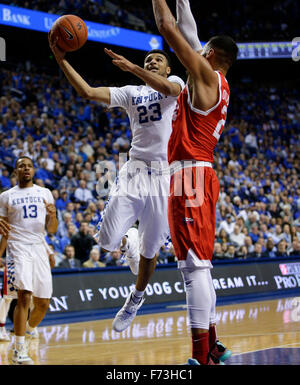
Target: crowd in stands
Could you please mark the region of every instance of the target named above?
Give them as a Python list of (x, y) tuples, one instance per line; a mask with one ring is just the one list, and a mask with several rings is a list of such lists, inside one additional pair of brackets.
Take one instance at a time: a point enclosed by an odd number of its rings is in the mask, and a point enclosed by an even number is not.
[[(212, 36), (222, 33), (232, 35), (237, 42), (251, 41), (265, 41), (288, 40), (299, 35), (299, 27), (298, 17), (300, 10), (299, 2), (291, 0), (276, 0), (262, 4), (260, 0), (231, 0), (229, 1), (200, 3), (191, 1), (191, 6), (199, 27), (199, 37), (204, 41)], [(54, 0), (50, 2), (46, 0), (2, 0), (2, 3), (60, 15), (73, 13), (84, 19), (100, 23), (139, 30), (145, 32), (158, 33), (153, 16), (152, 3), (148, 1), (139, 2), (131, 0)], [(169, 2), (170, 6), (174, 8), (174, 2)]]
[[(0, 191), (13, 187), (17, 183), (13, 173), (13, 165), (16, 158), (21, 155), (32, 157), (36, 169), (35, 183), (50, 189), (55, 199), (59, 222), (57, 234), (47, 237), (47, 241), (55, 251), (56, 267), (122, 266), (125, 262), (120, 252), (104, 253), (98, 246), (93, 237), (97, 231), (97, 225), (103, 214), (110, 187), (108, 172), (104, 171), (101, 175), (107, 181), (96, 191), (98, 176), (96, 166), (99, 162), (108, 161), (112, 168), (112, 175), (118, 175), (120, 153), (128, 153), (131, 137), (129, 121), (125, 112), (118, 108), (108, 110), (105, 105), (84, 100), (77, 96), (64, 77), (48, 75), (35, 71), (0, 69)], [(221, 187), (216, 213), (216, 237), (214, 255), (214, 260), (226, 260), (300, 255), (300, 155), (299, 150), (300, 118), (299, 89), (288, 86), (241, 84), (232, 86), (232, 96), (227, 123), (215, 152), (215, 167)], [(158, 259), (159, 263), (167, 263), (177, 261), (171, 242), (161, 248)]]

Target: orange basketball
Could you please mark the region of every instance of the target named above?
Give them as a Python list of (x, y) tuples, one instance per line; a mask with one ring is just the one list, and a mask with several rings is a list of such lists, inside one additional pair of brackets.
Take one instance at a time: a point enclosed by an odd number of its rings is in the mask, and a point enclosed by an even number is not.
[(87, 27), (85, 23), (82, 19), (75, 15), (64, 15), (56, 20), (53, 25), (51, 29), (51, 39), (54, 40), (58, 37), (57, 43), (58, 47), (67, 52), (75, 51), (82, 47), (85, 43), (87, 39), (88, 32)]

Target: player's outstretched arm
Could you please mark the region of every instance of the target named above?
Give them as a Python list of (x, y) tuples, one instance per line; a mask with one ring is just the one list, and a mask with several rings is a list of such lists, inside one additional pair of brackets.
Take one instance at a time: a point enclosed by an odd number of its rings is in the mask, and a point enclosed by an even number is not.
[(81, 97), (91, 100), (94, 100), (102, 102), (106, 104), (110, 104), (110, 91), (108, 87), (91, 87), (79, 74), (70, 64), (65, 58), (65, 52), (58, 48), (56, 41), (51, 40), (51, 34), (49, 34), (48, 37), (50, 47), (53, 53), (58, 64), (63, 72), (70, 83)]
[(201, 52), (202, 48), (201, 42), (199, 41), (197, 29), (197, 25), (191, 11), (189, 0), (176, 0), (176, 7), (177, 25), (180, 31), (186, 40), (190, 45), (196, 52)]
[(158, 74), (148, 71), (137, 65), (131, 62), (123, 56), (117, 54), (109, 49), (105, 48), (104, 50), (106, 54), (107, 54), (113, 59), (112, 63), (117, 66), (124, 71), (130, 72), (142, 80), (151, 87), (164, 95), (178, 96), (181, 92), (181, 88), (179, 84), (170, 81), (166, 78)]
[(181, 62), (191, 75), (195, 81), (201, 82), (203, 85), (207, 85), (209, 87), (215, 87), (218, 81), (215, 73), (206, 59), (200, 55), (190, 46), (181, 33), (176, 23), (176, 21), (167, 5), (165, 0), (152, 0), (153, 8), (156, 24), (160, 33), (161, 33), (168, 43), (173, 49), (176, 55)]

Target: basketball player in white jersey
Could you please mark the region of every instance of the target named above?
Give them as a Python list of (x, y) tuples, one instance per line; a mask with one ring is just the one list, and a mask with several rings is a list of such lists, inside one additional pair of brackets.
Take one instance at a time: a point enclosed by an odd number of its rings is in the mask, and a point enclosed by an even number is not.
[[(129, 249), (137, 249), (138, 253), (133, 263), (128, 259), (132, 272), (138, 275), (135, 289), (130, 294), (123, 307), (117, 315), (113, 323), (113, 329), (119, 332), (127, 328), (133, 320), (138, 309), (144, 301), (143, 294), (156, 266), (156, 254), (164, 244), (169, 234), (167, 214), (167, 205), (169, 190), (169, 171), (167, 161), (167, 146), (171, 131), (171, 121), (177, 98), (184, 86), (184, 82), (178, 76), (169, 76), (171, 71), (168, 55), (164, 51), (154, 50), (146, 53), (143, 69), (109, 50), (104, 51), (113, 58), (113, 63), (125, 71), (130, 71), (146, 83), (140, 86), (108, 87), (90, 87), (85, 81), (74, 69), (65, 58), (65, 53), (58, 48), (49, 35), (49, 44), (60, 67), (78, 94), (85, 98), (102, 102), (111, 107), (123, 107), (129, 116), (132, 133), (132, 142), (129, 154), (130, 158), (121, 169), (118, 177), (111, 189), (110, 195), (98, 236), (99, 245), (105, 250), (112, 251), (121, 248), (129, 251), (126, 256), (132, 254)], [(132, 227), (138, 219), (139, 225), (138, 231)], [(139, 265), (136, 263), (140, 255)]]
[(18, 185), (0, 194), (0, 217), (8, 222), (10, 226), (7, 240), (6, 257), (7, 279), (7, 297), (17, 297), (17, 305), (14, 312), (15, 347), (12, 359), (13, 364), (22, 365), (29, 365), (34, 363), (28, 354), (25, 342), (26, 322), (32, 296), (34, 307), (30, 314), (30, 318), (28, 322), (29, 331), (33, 330), (43, 319), (49, 306), (49, 302), (52, 295), (52, 278), (47, 245), (45, 239), (46, 228), (49, 233), (56, 233), (58, 224), (56, 216), (56, 210), (53, 197), (50, 190), (33, 184), (34, 169), (32, 160), (24, 156), (16, 160), (15, 171)]

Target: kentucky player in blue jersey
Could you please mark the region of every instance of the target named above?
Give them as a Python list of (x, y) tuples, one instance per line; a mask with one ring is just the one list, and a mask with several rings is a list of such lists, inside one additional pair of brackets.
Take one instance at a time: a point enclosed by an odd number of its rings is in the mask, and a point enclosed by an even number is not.
[[(132, 142), (129, 154), (130, 158), (121, 169), (118, 177), (111, 189), (110, 195), (98, 236), (99, 245), (105, 250), (112, 251), (120, 248), (128, 258), (129, 264), (133, 273), (138, 275), (135, 288), (128, 297), (123, 307), (116, 316), (113, 325), (114, 330), (119, 331), (126, 329), (134, 318), (137, 311), (144, 301), (144, 292), (156, 265), (156, 255), (169, 234), (167, 211), (170, 178), (167, 157), (167, 147), (172, 128), (172, 116), (177, 102), (177, 98), (184, 86), (184, 82), (178, 77), (170, 74), (171, 70), (169, 56), (162, 50), (152, 50), (146, 54), (143, 68), (132, 63), (123, 57), (107, 49), (105, 51), (113, 60), (113, 64), (125, 71), (129, 71), (144, 81), (144, 85), (136, 86), (129, 85), (122, 87), (91, 87), (85, 81), (66, 60), (65, 53), (60, 50), (49, 35), (49, 44), (60, 67), (78, 94), (85, 98), (102, 102), (111, 107), (121, 107), (125, 109), (129, 117), (132, 134)], [(139, 223), (138, 230), (132, 227), (138, 219)]]

